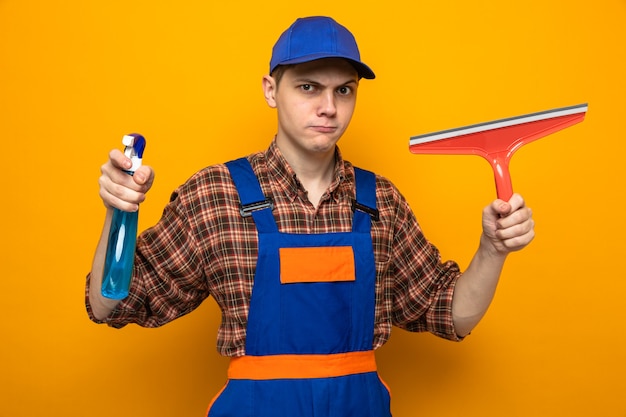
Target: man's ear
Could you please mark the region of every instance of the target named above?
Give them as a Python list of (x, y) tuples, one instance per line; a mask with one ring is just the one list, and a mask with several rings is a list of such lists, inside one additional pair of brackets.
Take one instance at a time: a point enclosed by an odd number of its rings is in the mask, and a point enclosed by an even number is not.
[(276, 108), (276, 91), (277, 87), (275, 79), (269, 75), (265, 75), (262, 80), (262, 83), (264, 94), (265, 99), (268, 105), (272, 108)]

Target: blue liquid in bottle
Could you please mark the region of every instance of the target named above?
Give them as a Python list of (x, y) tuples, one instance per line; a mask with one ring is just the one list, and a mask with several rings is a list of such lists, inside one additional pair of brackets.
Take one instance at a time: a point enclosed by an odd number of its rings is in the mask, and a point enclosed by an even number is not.
[(137, 233), (138, 212), (126, 212), (118, 209), (114, 209), (107, 248), (101, 292), (103, 296), (112, 299), (120, 300), (128, 296), (133, 267)]
[[(124, 299), (129, 293), (133, 267), (137, 235), (138, 211), (132, 212), (127, 212), (114, 208), (109, 234), (101, 290), (101, 294), (107, 298), (118, 300)], [(144, 136), (137, 133), (124, 136), (122, 142), (125, 146), (124, 154), (131, 159), (132, 165), (131, 170), (125, 172), (130, 175), (134, 175), (135, 170), (140, 166), (146, 143)]]

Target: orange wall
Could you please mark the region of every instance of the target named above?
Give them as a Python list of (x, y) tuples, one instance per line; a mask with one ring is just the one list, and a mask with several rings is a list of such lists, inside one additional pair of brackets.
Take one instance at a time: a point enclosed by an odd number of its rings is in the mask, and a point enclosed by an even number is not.
[(98, 197), (99, 166), (125, 133), (139, 131), (149, 140), (145, 160), (157, 171), (157, 181), (141, 212), (140, 228), (156, 222), (171, 190), (199, 168), (267, 147), (275, 130), (275, 115), (263, 101), (260, 81), (267, 68), (271, 46), (281, 31), (300, 15), (331, 14), (355, 32), (365, 61), (375, 69), (378, 79), (361, 83), (358, 111), (341, 147), (347, 159), (388, 176), (403, 190), (430, 238), (446, 256), (467, 265), (480, 234), (480, 210), (496, 195), (489, 165), (479, 157), (412, 155), (407, 150), (411, 135), (586, 102), (590, 105), (585, 122), (523, 147), (510, 164), (515, 187), (535, 210), (537, 238), (527, 250), (510, 257), (493, 307), (471, 337), (459, 344), (397, 330), (378, 356), (382, 375), (391, 386), (396, 416), (625, 416), (624, 295), (624, 155), (626, 151), (623, 123), (626, 113), (626, 4), (625, 0), (495, 2), (491, 1), (417, 2), (330, 2), (330, 7), (283, 0), (246, 5), (239, 2), (71, 1), (0, 0), (0, 135), (4, 149), (0, 173), (2, 233), (0, 306), (5, 310), (0, 323), (0, 416), (201, 416), (212, 396), (223, 384), (226, 361), (215, 352), (215, 333), (220, 315), (212, 300), (190, 315), (158, 330), (130, 327), (117, 331), (88, 322), (83, 305), (83, 283), (105, 212)]

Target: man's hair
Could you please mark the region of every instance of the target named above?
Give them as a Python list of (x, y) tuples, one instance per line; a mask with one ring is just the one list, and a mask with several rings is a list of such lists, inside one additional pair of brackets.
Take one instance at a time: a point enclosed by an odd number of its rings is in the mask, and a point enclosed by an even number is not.
[(278, 88), (278, 86), (286, 70), (294, 66), (294, 64), (289, 64), (285, 65), (281, 65), (277, 66), (274, 70), (274, 71), (269, 75), (273, 77), (276, 83), (276, 88)]

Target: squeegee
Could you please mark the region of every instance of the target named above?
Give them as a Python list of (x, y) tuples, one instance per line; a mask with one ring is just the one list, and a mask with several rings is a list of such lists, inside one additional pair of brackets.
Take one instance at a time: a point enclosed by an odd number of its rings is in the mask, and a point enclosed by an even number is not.
[(409, 149), (412, 154), (437, 154), (478, 155), (483, 157), (491, 164), (494, 174), (498, 198), (508, 202), (513, 193), (512, 183), (509, 168), (510, 159), (516, 150), (528, 143), (583, 121), (588, 107), (586, 103), (572, 106), (518, 116), (415, 136), (410, 138)]

